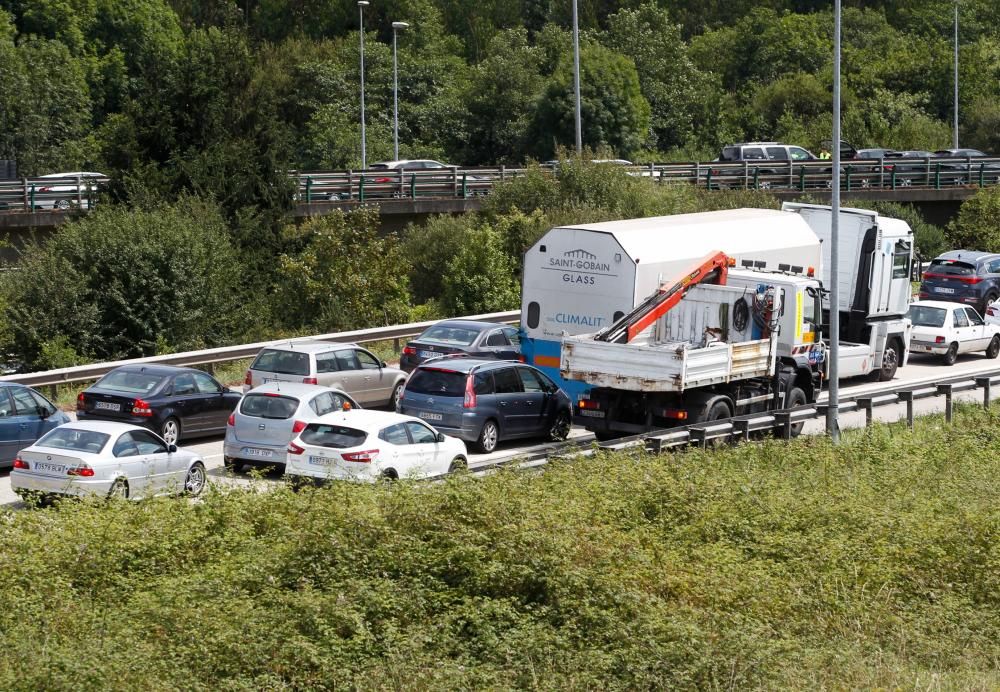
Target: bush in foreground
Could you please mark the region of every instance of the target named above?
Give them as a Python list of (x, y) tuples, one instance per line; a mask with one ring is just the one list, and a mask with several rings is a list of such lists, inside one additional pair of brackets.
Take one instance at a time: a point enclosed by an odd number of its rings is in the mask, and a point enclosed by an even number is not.
[(850, 435), (836, 451), (820, 438), (658, 457), (616, 454), (551, 465), (542, 475), (502, 473), (480, 480), (458, 477), (441, 484), (337, 485), (320, 491), (211, 493), (199, 504), (170, 500), (129, 505), (69, 504), (56, 509), (6, 514), (0, 530), (0, 629), (6, 634), (0, 681), (3, 688), (243, 689), (254, 688), (565, 689), (911, 687), (929, 679), (942, 688), (995, 688), (1000, 682), (995, 646), (1000, 633), (1000, 464), (1000, 412), (965, 408), (952, 428), (937, 418), (921, 421), (915, 434), (890, 426)]

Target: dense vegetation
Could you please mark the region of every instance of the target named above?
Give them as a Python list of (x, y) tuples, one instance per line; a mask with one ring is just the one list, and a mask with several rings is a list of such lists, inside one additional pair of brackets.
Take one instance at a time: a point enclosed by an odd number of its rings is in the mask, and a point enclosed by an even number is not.
[[(242, 339), (361, 327), (516, 307), (521, 252), (551, 224), (742, 206), (775, 206), (773, 197), (751, 193), (705, 193), (628, 178), (622, 172), (580, 164), (564, 166), (557, 180), (537, 170), (497, 191), (482, 214), (437, 220), (399, 235), (380, 233), (371, 211), (292, 224), (290, 170), (360, 165), (357, 5), (339, 0), (82, 0), (0, 0), (0, 158), (15, 159), (22, 175), (98, 169), (115, 181), (100, 209), (52, 242), (41, 241), (23, 254), (32, 282), (7, 272), (0, 280), (0, 350), (26, 367), (37, 368), (229, 343)], [(815, 148), (830, 134), (832, 19), (828, 4), (802, 0), (732, 1), (670, 0), (609, 3), (583, 0), (581, 10), (585, 158), (615, 154), (641, 161), (713, 157), (724, 143), (751, 138), (783, 139)], [(371, 3), (365, 14), (369, 162), (391, 157), (391, 21), (406, 20), (411, 26), (399, 35), (401, 156), (430, 156), (465, 164), (518, 163), (552, 156), (572, 141), (571, 54), (568, 4), (515, 0), (390, 0)], [(879, 0), (848, 4), (844, 17), (844, 135), (859, 145), (934, 148), (949, 144), (951, 0)], [(961, 2), (962, 143), (1000, 151), (1000, 6), (988, 0)], [(984, 194), (956, 221), (951, 238), (902, 206), (876, 206), (912, 222), (925, 257), (956, 243), (994, 247), (996, 195)]]
[(836, 450), (823, 437), (655, 457), (614, 454), (551, 464), (543, 474), (502, 473), (478, 480), (456, 477), (441, 484), (339, 485), (314, 491), (216, 491), (196, 503), (171, 499), (134, 504), (70, 503), (51, 509), (5, 514), (0, 525), (0, 625), (5, 635), (0, 684), (5, 689), (45, 688), (186, 689), (516, 689), (897, 688), (992, 689), (1000, 685), (996, 646), (1000, 631), (999, 411), (959, 407), (954, 428), (937, 417), (919, 421), (915, 434), (896, 426), (847, 433)]

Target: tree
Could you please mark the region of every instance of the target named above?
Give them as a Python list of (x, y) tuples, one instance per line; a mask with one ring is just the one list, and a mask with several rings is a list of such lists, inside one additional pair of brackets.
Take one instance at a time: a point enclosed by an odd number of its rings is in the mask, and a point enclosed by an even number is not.
[(467, 236), (466, 242), (449, 263), (443, 281), (442, 302), (447, 315), (468, 315), (515, 309), (519, 299), (519, 289), (515, 277), (515, 265), (510, 256), (504, 251), (503, 240), (497, 232), (488, 227), (482, 227)]
[[(622, 155), (629, 155), (643, 145), (649, 134), (650, 107), (641, 91), (635, 65), (632, 61), (597, 44), (582, 44), (580, 54), (582, 131), (584, 145), (593, 148), (606, 147)], [(565, 52), (536, 105), (532, 134), (536, 155), (548, 159), (559, 145), (572, 145), (575, 140), (573, 70), (572, 53)]]
[(215, 206), (193, 198), (184, 198), (175, 205), (133, 210), (117, 207), (101, 207), (86, 217), (63, 226), (50, 240), (29, 245), (21, 256), (20, 271), (4, 273), (1, 285), (11, 337), (10, 350), (30, 367), (49, 365), (40, 357), (56, 343), (69, 343), (81, 359), (109, 360), (154, 355), (161, 348), (190, 350), (228, 344), (244, 329), (248, 317), (238, 284), (243, 268), (231, 244), (223, 219)]
[(953, 219), (946, 229), (946, 235), (952, 247), (979, 250), (989, 252), (1000, 252), (1000, 187), (988, 187), (980, 190), (961, 205), (957, 218)]
[(404, 322), (409, 310), (409, 293), (407, 287), (407, 259), (395, 234), (381, 235), (378, 229), (378, 211), (372, 207), (348, 213), (338, 212), (327, 216), (311, 218), (300, 226), (288, 226), (285, 230), (285, 239), (292, 249), (278, 257), (279, 266), (274, 296), (274, 312), (288, 329), (328, 332), (393, 324)]

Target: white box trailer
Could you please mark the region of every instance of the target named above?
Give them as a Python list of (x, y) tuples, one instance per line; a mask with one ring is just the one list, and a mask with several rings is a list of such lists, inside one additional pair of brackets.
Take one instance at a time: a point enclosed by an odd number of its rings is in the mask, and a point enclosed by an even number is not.
[(736, 259), (738, 267), (750, 265), (775, 272), (782, 265), (804, 271), (811, 267), (819, 269), (822, 260), (820, 241), (801, 215), (766, 209), (739, 209), (569, 226), (552, 228), (525, 253), (522, 296), (523, 357), (574, 391), (586, 388), (580, 383), (562, 381), (559, 375), (561, 341), (563, 334), (572, 335), (600, 331), (631, 310), (655, 290), (661, 282), (672, 279), (710, 252), (721, 251)]

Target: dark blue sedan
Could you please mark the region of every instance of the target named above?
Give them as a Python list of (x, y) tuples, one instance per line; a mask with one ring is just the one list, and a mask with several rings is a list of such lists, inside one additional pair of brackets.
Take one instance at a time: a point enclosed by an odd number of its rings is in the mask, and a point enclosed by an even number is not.
[(8, 467), (12, 465), (20, 450), (33, 445), (35, 441), (54, 428), (64, 423), (71, 422), (69, 416), (60, 410), (40, 393), (23, 385), (5, 382), (0, 382), (0, 466)]
[(228, 419), (241, 398), (241, 394), (231, 391), (206, 372), (191, 368), (157, 365), (130, 365), (117, 368), (78, 395), (77, 416), (79, 420), (111, 420), (139, 425), (157, 433), (169, 444), (176, 444), (181, 438), (224, 433)]

